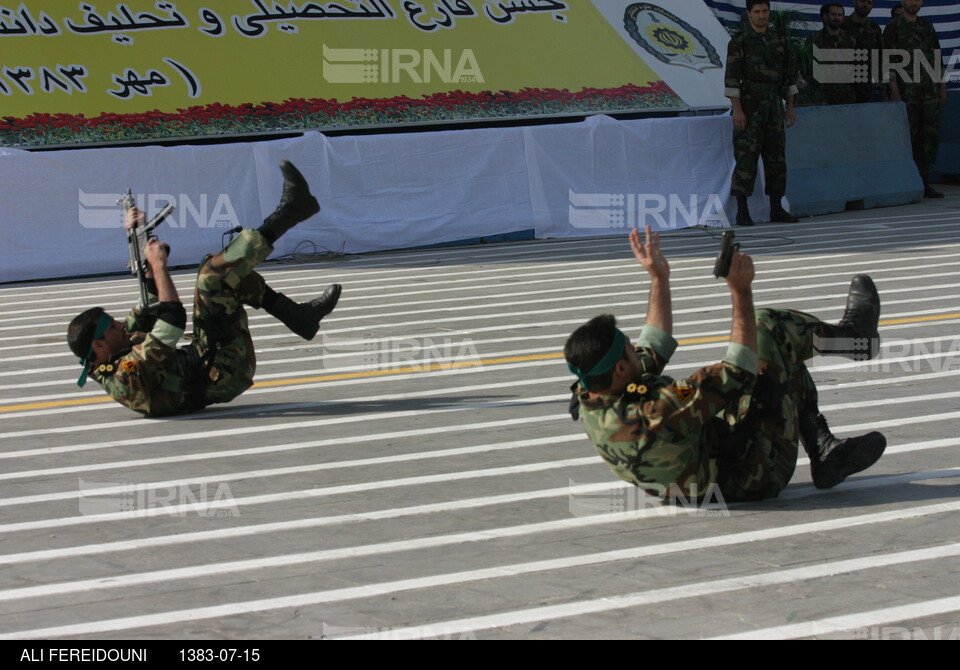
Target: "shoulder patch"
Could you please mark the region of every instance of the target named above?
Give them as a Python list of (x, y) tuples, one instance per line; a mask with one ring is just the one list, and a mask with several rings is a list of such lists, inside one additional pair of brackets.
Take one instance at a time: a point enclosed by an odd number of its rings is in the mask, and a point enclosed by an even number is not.
[(678, 400), (681, 404), (685, 404), (695, 393), (696, 389), (685, 380), (681, 380), (676, 383), (675, 388), (675, 392)]

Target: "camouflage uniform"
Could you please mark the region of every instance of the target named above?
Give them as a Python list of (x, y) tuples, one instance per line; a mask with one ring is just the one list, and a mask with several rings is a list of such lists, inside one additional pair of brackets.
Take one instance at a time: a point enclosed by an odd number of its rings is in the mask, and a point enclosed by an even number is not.
[[(823, 102), (828, 105), (853, 104), (857, 102), (857, 94), (853, 84), (837, 83), (821, 83), (816, 81), (811, 70), (808, 74), (809, 80), (817, 84), (822, 94)], [(854, 39), (841, 28), (838, 35), (834, 36), (827, 29), (823, 29), (810, 36), (807, 40), (819, 49), (853, 49), (855, 45)]]
[(870, 60), (869, 81), (853, 85), (857, 103), (865, 103), (873, 101), (880, 79), (880, 73), (873, 70), (874, 57), (878, 63), (882, 61), (881, 53), (883, 42), (883, 30), (876, 22), (869, 18), (863, 23), (857, 23), (848, 15), (843, 25), (843, 29), (853, 38), (856, 49), (870, 52)]
[(796, 94), (797, 71), (785, 38), (769, 29), (763, 34), (757, 32), (749, 25), (745, 25), (729, 42), (725, 79), (725, 96), (731, 98), (739, 98), (746, 117), (746, 128), (734, 130), (733, 137), (736, 163), (731, 190), (732, 194), (747, 197), (753, 194), (759, 158), (763, 158), (766, 181), (766, 194), (776, 196), (785, 195), (787, 173), (783, 99)]
[(252, 386), (256, 363), (244, 304), (259, 308), (264, 292), (264, 280), (252, 269), (268, 256), (272, 248), (258, 231), (247, 229), (219, 254), (208, 256), (201, 265), (196, 284), (193, 321), (195, 331), (193, 345), (179, 349), (164, 342), (177, 341), (178, 332), (171, 339), (168, 324), (135, 309), (127, 316), (125, 327), (133, 342), (133, 347), (117, 354), (111, 361), (94, 369), (90, 374), (116, 402), (149, 417), (191, 412), (211, 404), (229, 402)]
[(716, 484), (726, 501), (758, 500), (777, 496), (793, 476), (798, 454), (798, 410), (816, 404), (816, 388), (803, 362), (814, 355), (813, 335), (820, 321), (813, 316), (793, 311), (765, 309), (757, 312), (758, 353), (732, 342), (722, 363), (702, 369), (688, 379), (677, 381), (661, 375), (678, 342), (657, 328), (646, 325), (638, 341), (637, 353), (643, 375), (620, 396), (604, 396), (594, 399), (579, 387), (579, 412), (587, 435), (616, 476), (658, 496), (680, 495), (687, 499), (703, 497)]
[[(934, 171), (939, 147), (940, 101), (940, 82), (933, 80), (921, 63), (919, 70), (921, 74), (920, 81), (913, 83), (905, 82), (895, 71), (890, 74), (897, 82), (902, 100), (906, 104), (910, 127), (914, 158), (921, 175), (926, 179)], [(921, 17), (912, 22), (901, 18), (889, 23), (883, 33), (883, 46), (885, 50), (898, 49), (910, 52), (907, 70), (911, 77), (915, 71), (913, 53), (921, 52), (929, 64), (942, 67), (940, 44), (933, 24)]]

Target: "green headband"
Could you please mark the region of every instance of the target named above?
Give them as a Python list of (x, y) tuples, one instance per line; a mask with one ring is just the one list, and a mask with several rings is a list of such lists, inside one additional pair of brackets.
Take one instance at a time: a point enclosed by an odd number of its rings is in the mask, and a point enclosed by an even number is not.
[(582, 370), (568, 362), (568, 368), (570, 372), (577, 376), (584, 389), (587, 388), (586, 378), (601, 375), (611, 370), (615, 365), (623, 356), (628, 339), (621, 330), (616, 329), (612, 345), (606, 355), (588, 372), (584, 374)]
[(104, 312), (100, 316), (92, 338), (90, 347), (85, 358), (78, 362), (83, 365), (83, 369), (77, 383), (79, 387), (83, 388), (85, 384), (92, 365), (93, 349), (93, 341), (102, 338), (107, 330), (113, 322), (113, 318)]

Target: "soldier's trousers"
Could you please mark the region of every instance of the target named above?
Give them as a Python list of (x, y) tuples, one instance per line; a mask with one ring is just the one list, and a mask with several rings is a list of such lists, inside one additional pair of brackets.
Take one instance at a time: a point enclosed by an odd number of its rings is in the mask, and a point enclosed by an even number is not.
[(756, 312), (759, 363), (758, 380), (751, 395), (740, 405), (746, 409), (739, 418), (740, 438), (746, 442), (734, 447), (738, 459), (719, 462), (720, 473), (718, 484), (727, 501), (757, 500), (774, 497), (787, 485), (794, 473), (798, 456), (799, 428), (798, 416), (801, 410), (817, 407), (817, 390), (804, 362), (814, 356), (813, 337), (820, 320), (813, 316), (792, 310), (763, 309)]
[(767, 121), (759, 120), (756, 114), (752, 116), (748, 115), (746, 127), (742, 130), (734, 129), (733, 134), (734, 151), (736, 164), (732, 180), (731, 194), (749, 197), (753, 194), (758, 170), (758, 161), (762, 157), (766, 184), (766, 195), (783, 196), (786, 192), (787, 175), (785, 130), (783, 120)]
[(934, 172), (939, 148), (940, 109), (939, 98), (927, 96), (910, 99), (905, 99), (910, 127), (912, 149), (915, 162), (922, 177), (927, 178)]
[(206, 399), (210, 404), (229, 402), (252, 386), (256, 365), (254, 345), (251, 339), (244, 304), (259, 308), (263, 297), (264, 281), (253, 269), (266, 258), (273, 249), (257, 230), (246, 229), (220, 253), (207, 257), (202, 264), (198, 275), (194, 300), (194, 316), (195, 340), (201, 354), (214, 353), (209, 367), (209, 380), (206, 384)]

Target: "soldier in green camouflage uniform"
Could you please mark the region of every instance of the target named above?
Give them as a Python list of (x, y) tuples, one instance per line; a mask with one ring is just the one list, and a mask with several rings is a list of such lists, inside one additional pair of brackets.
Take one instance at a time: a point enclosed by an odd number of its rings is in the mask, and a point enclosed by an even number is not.
[[(768, 29), (770, 6), (765, 0), (748, 0), (748, 22), (729, 42), (725, 78), (725, 96), (730, 98), (733, 110), (735, 166), (731, 190), (738, 203), (737, 225), (754, 226), (747, 203), (754, 190), (759, 158), (763, 158), (767, 194), (770, 198), (772, 221), (793, 223), (798, 220), (783, 209), (782, 200), (786, 192), (787, 173), (785, 128), (797, 122), (794, 109), (798, 72), (795, 60), (790, 54), (785, 36)], [(784, 99), (788, 104), (785, 112), (783, 105)]]
[[(874, 5), (873, 0), (855, 0), (854, 12), (846, 18), (842, 27), (853, 39), (856, 49), (869, 51), (870, 57), (870, 67), (866, 81), (854, 84), (854, 90), (857, 103), (866, 103), (874, 100), (880, 80), (880, 73), (873, 69), (874, 61), (880, 63), (883, 37), (883, 32), (881, 27), (869, 17)], [(885, 90), (881, 95), (881, 99), (886, 99)]]
[[(943, 76), (943, 64), (939, 41), (933, 24), (918, 15), (923, 5), (922, 0), (904, 0), (904, 14), (888, 24), (883, 35), (883, 50), (902, 50), (908, 58), (906, 65), (906, 79), (895, 67), (889, 71), (891, 100), (902, 101), (906, 104), (909, 121), (914, 158), (924, 182), (926, 198), (941, 198), (944, 196), (929, 185), (929, 178), (935, 167), (939, 145), (940, 107), (946, 102), (947, 88)], [(940, 68), (940, 78), (937, 82), (922, 63), (921, 57), (932, 67)]]
[[(820, 13), (825, 27), (807, 38), (811, 45), (819, 49), (827, 49), (831, 50), (842, 49), (852, 50), (855, 46), (855, 41), (842, 27), (844, 19), (844, 11), (842, 6), (836, 3), (832, 3), (823, 6)], [(816, 83), (821, 91), (824, 103), (829, 105), (852, 104), (857, 102), (856, 92), (853, 83), (825, 83), (817, 81), (812, 70), (804, 74), (810, 81)]]
[(777, 496), (794, 475), (800, 439), (810, 457), (814, 485), (827, 489), (873, 464), (882, 454), (887, 441), (878, 433), (843, 440), (835, 439), (817, 408), (817, 391), (804, 362), (818, 353), (871, 358), (878, 348), (879, 298), (870, 278), (860, 275), (852, 282), (846, 313), (838, 325), (830, 325), (802, 312), (766, 309), (753, 313), (750, 285), (754, 276), (752, 263), (746, 254), (737, 254), (728, 277), (734, 308), (731, 342), (723, 361), (678, 381), (662, 374), (678, 343), (673, 339), (667, 264), (659, 250), (659, 241), (648, 232), (645, 245), (634, 230), (630, 241), (638, 260), (650, 273), (652, 281), (647, 321), (635, 348), (616, 327), (614, 316), (599, 316), (572, 334), (564, 350), (569, 369), (578, 377), (571, 412), (579, 416), (592, 443), (616, 476), (666, 500), (704, 498), (715, 485), (726, 501), (758, 500)]
[[(258, 230), (247, 229), (220, 253), (206, 257), (199, 268), (194, 299), (194, 337), (191, 345), (178, 349), (177, 345), (186, 327), (186, 316), (167, 268), (167, 250), (154, 239), (143, 250), (152, 274), (148, 282), (151, 306), (147, 311), (142, 304), (129, 313), (124, 323), (112, 319), (101, 307), (88, 310), (73, 320), (68, 331), (68, 344), (84, 366), (78, 385), (84, 386), (88, 373), (114, 400), (150, 418), (194, 411), (211, 404), (229, 402), (251, 387), (257, 363), (244, 305), (264, 309), (305, 339), (314, 338), (321, 319), (334, 309), (342, 288), (333, 284), (321, 298), (301, 305), (272, 290), (254, 268), (271, 254), (275, 240), (293, 225), (312, 216), (320, 209), (301, 174), (286, 160), (280, 165), (285, 177), (284, 196), (278, 208)], [(133, 207), (128, 213), (127, 226), (142, 220), (142, 214)]]

